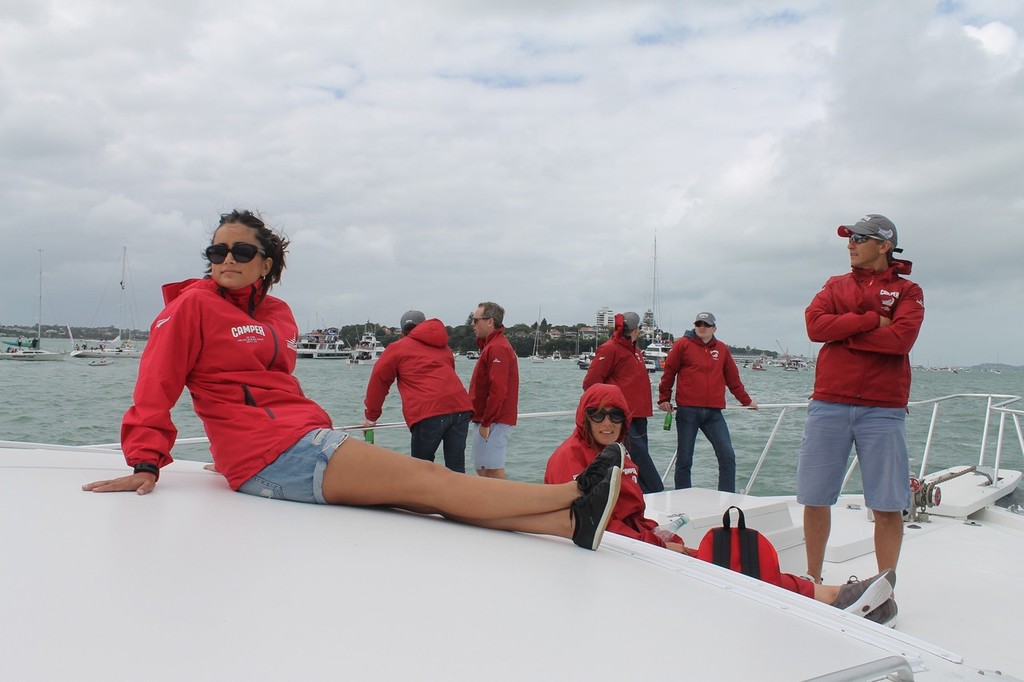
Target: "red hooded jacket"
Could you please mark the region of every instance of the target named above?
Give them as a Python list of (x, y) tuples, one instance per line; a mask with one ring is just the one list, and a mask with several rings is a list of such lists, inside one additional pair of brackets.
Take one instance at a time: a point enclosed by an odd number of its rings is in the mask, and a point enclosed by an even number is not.
[[(557, 484), (572, 481), (581, 473), (600, 452), (599, 446), (588, 441), (586, 434), (589, 427), (584, 410), (591, 407), (618, 408), (628, 412), (628, 405), (621, 391), (617, 386), (606, 384), (595, 384), (584, 392), (576, 411), (576, 427), (573, 434), (556, 449), (549, 459), (546, 468), (544, 482), (548, 484)], [(666, 543), (653, 532), (658, 523), (645, 517), (645, 502), (637, 478), (637, 467), (627, 455), (621, 483), (620, 494), (606, 530), (662, 547)], [(630, 421), (628, 415), (620, 435), (620, 443), (626, 437)], [(674, 536), (674, 541), (683, 544), (682, 538)]]
[(306, 398), (292, 372), (296, 363), (297, 326), (288, 305), (271, 295), (260, 300), (259, 285), (235, 291), (221, 289), (212, 279), (204, 279), (164, 285), (165, 307), (150, 328), (150, 337), (142, 356), (132, 404), (122, 420), (121, 445), (128, 465), (147, 462), (163, 466), (173, 461), (170, 452), (178, 432), (171, 420), (171, 410), (185, 387), (189, 388), (195, 412), (203, 424), (217, 468), (235, 490), (311, 430), (333, 426), (330, 417), (317, 404)]
[(676, 405), (680, 406), (725, 409), (725, 390), (726, 386), (743, 406), (751, 404), (752, 400), (745, 390), (735, 363), (727, 345), (714, 336), (706, 346), (693, 330), (688, 330), (671, 348), (666, 359), (663, 375), (659, 384), (659, 402), (670, 402), (673, 383), (678, 375), (676, 390)]
[(645, 364), (642, 351), (626, 336), (622, 314), (616, 314), (613, 337), (599, 347), (582, 383), (584, 390), (598, 383), (613, 384), (620, 388), (627, 401), (631, 418), (644, 418), (651, 417), (653, 413), (652, 395), (650, 376)]
[[(905, 407), (909, 399), (911, 378), (909, 354), (919, 333), (924, 317), (924, 299), (922, 290), (917, 284), (900, 276), (911, 273), (912, 263), (894, 258), (893, 266), (882, 272), (858, 268), (847, 274), (830, 278), (805, 310), (805, 319), (810, 341), (825, 343), (817, 357), (813, 398), (831, 402), (883, 407)], [(888, 327), (879, 327), (880, 315), (892, 319)]]
[(504, 327), (499, 327), (484, 340), (477, 339), (477, 345), (482, 351), (472, 374), (469, 392), (473, 407), (472, 421), (477, 422), (482, 426), (489, 427), (494, 423), (516, 426), (518, 411), (518, 391), (519, 385), (518, 358), (504, 334)]
[(365, 419), (375, 422), (381, 416), (383, 404), (392, 384), (397, 378), (404, 419), (409, 427), (427, 418), (472, 410), (472, 404), (464, 386), (455, 372), (454, 357), (448, 345), (448, 334), (442, 322), (436, 318), (418, 324), (404, 337), (388, 345), (374, 366), (368, 382), (365, 402)]

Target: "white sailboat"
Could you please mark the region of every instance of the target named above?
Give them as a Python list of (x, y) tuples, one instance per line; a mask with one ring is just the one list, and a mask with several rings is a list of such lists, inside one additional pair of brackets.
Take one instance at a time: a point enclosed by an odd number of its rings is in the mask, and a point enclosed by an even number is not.
[[(90, 348), (84, 347), (70, 353), (71, 357), (84, 358), (141, 358), (142, 350), (136, 348), (130, 338), (130, 332), (125, 329), (124, 318), (124, 299), (126, 286), (125, 284), (127, 272), (127, 249), (123, 246), (122, 253), (122, 268), (120, 284), (119, 313), (119, 333), (112, 341), (97, 341), (95, 346)], [(128, 335), (126, 339), (121, 337)]]
[(42, 264), (42, 250), (39, 249), (39, 286), (38, 301), (37, 334), (36, 338), (31, 340), (26, 347), (21, 339), (17, 342), (3, 342), (9, 345), (5, 352), (0, 353), (0, 359), (30, 361), (50, 361), (63, 360), (64, 355), (41, 349), (42, 287), (43, 283)]
[(540, 356), (539, 351), (541, 328), (541, 308), (539, 308), (537, 321), (535, 329), (532, 353), (530, 357), (530, 362), (543, 362), (544, 358)]

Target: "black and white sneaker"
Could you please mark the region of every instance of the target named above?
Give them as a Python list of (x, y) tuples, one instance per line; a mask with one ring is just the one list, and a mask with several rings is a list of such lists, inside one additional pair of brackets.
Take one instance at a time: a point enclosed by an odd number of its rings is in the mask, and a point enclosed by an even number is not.
[(575, 544), (586, 549), (596, 550), (599, 546), (620, 492), (622, 469), (616, 465), (607, 470), (603, 479), (591, 487), (589, 491), (579, 497), (571, 504), (570, 513), (574, 526), (572, 539)]
[(583, 472), (577, 476), (576, 481), (580, 492), (585, 495), (597, 484), (603, 480), (608, 470), (614, 466), (624, 470), (626, 450), (621, 443), (614, 443), (605, 447), (603, 451), (596, 456)]

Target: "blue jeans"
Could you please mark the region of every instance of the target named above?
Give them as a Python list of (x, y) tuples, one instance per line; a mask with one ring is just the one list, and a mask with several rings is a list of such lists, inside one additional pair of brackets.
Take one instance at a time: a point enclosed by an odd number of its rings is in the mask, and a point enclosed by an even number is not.
[(413, 457), (433, 462), (438, 447), (443, 441), (443, 452), (446, 467), (460, 473), (465, 473), (465, 449), (469, 425), (472, 413), (468, 411), (426, 418), (411, 426), (411, 453)]
[(635, 418), (631, 420), (628, 434), (629, 452), (630, 457), (637, 466), (639, 484), (643, 493), (661, 492), (665, 489), (661, 477), (650, 456), (648, 444), (647, 426), (648, 422), (647, 418)]
[(676, 410), (677, 448), (677, 458), (675, 474), (675, 489), (692, 488), (691, 471), (697, 430), (702, 431), (713, 447), (719, 464), (718, 490), (726, 492), (735, 492), (735, 454), (726, 422), (721, 409), (679, 406)]

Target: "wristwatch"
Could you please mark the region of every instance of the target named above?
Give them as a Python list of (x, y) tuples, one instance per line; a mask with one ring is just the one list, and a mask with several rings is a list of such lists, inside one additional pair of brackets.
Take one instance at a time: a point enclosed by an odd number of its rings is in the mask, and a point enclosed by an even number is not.
[(150, 462), (142, 462), (135, 465), (134, 464), (133, 473), (151, 473), (155, 475), (157, 480), (159, 479), (160, 471), (159, 467), (155, 464)]

